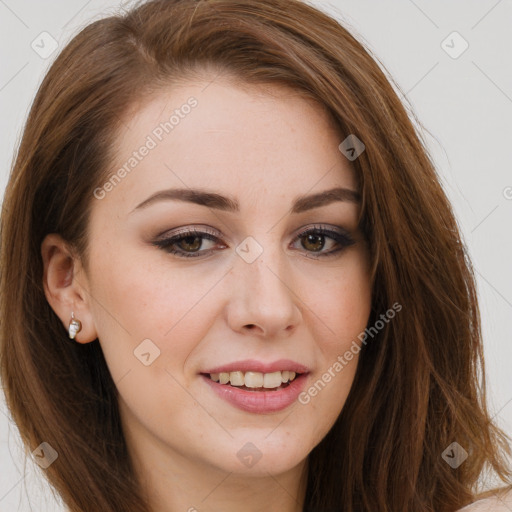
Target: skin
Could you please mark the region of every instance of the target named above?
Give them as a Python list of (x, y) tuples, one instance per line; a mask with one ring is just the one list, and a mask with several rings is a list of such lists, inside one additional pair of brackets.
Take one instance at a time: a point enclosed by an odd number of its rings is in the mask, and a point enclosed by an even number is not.
[[(286, 357), (310, 367), (306, 390), (350, 347), (367, 325), (371, 301), (368, 248), (357, 226), (359, 204), (340, 200), (299, 214), (289, 214), (294, 198), (340, 186), (356, 191), (355, 173), (338, 147), (343, 138), (320, 105), (280, 86), (237, 85), (226, 79), (207, 77), (204, 82), (187, 82), (162, 91), (127, 117), (119, 136), (112, 172), (121, 167), (152, 131), (193, 95), (199, 103), (127, 176), (100, 200), (92, 198), (90, 258), (87, 270), (58, 235), (47, 235), (42, 245), (45, 291), (49, 302), (67, 329), (72, 313), (84, 324), (75, 341), (86, 344), (98, 338), (120, 397), (119, 406), (131, 456), (155, 512), (234, 510), (298, 512), (303, 506), (308, 454), (328, 432), (342, 409), (353, 382), (358, 354), (306, 405), (296, 402), (282, 411), (260, 414), (241, 411), (215, 395), (199, 372), (218, 365), (251, 358), (268, 362)], [(237, 198), (242, 211), (233, 213), (175, 200), (161, 201), (131, 213), (136, 206), (155, 192), (175, 187), (202, 188)], [(218, 240), (199, 239), (204, 256), (181, 259), (151, 244), (159, 235), (196, 224), (198, 229), (208, 228), (218, 234)], [(317, 226), (347, 230), (356, 242), (331, 257), (319, 257), (314, 248), (325, 254), (340, 246), (327, 235), (308, 244), (307, 237), (296, 238), (300, 229)], [(134, 350), (147, 338), (160, 349), (160, 355), (147, 367), (134, 356)], [(250, 265), (234, 249), (250, 235), (264, 250)], [(263, 454), (251, 468), (241, 463), (236, 453), (249, 441)], [(182, 242), (182, 250), (192, 250)]]

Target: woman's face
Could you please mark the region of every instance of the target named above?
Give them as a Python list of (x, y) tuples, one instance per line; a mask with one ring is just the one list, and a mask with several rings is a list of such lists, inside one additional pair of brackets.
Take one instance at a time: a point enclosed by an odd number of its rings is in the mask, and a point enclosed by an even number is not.
[[(322, 108), (289, 90), (273, 86), (266, 90), (252, 86), (241, 88), (223, 80), (170, 87), (125, 120), (111, 170), (117, 177), (96, 192), (90, 222), (90, 267), (80, 278), (86, 287), (88, 308), (107, 363), (118, 390), (123, 425), (133, 455), (149, 468), (168, 466), (168, 461), (186, 460), (230, 473), (277, 474), (298, 466), (327, 433), (341, 411), (353, 382), (358, 355), (340, 369), (336, 364), (366, 327), (371, 298), (368, 249), (357, 226), (359, 204), (351, 191), (356, 191), (356, 179), (349, 163), (338, 147), (342, 140)], [(280, 390), (271, 389), (288, 376), (275, 372), (294, 369), (302, 375)], [(236, 386), (212, 382), (209, 373), (228, 373)], [(333, 189), (348, 191), (309, 201), (305, 198)], [(180, 234), (181, 241), (167, 241)], [(315, 391), (307, 392), (319, 380)]]

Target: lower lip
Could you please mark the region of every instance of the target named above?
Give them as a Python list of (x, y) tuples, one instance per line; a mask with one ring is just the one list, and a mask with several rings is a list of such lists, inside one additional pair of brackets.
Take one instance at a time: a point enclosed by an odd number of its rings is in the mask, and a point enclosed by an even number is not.
[(248, 391), (214, 381), (205, 375), (200, 375), (211, 387), (215, 393), (226, 401), (244, 411), (261, 414), (271, 412), (280, 411), (286, 408), (296, 401), (298, 397), (306, 384), (307, 372), (297, 377), (286, 387), (276, 391)]

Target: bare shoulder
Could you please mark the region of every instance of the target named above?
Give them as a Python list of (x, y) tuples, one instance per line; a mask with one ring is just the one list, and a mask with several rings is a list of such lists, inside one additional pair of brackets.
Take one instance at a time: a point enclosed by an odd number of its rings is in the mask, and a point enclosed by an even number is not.
[(507, 493), (486, 498), (477, 501), (459, 510), (458, 512), (512, 512), (512, 491), (508, 491)]

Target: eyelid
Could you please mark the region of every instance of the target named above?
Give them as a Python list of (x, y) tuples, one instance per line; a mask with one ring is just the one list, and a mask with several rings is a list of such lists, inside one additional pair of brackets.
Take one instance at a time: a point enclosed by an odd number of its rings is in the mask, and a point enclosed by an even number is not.
[(348, 238), (352, 238), (352, 237), (349, 231), (340, 226), (334, 226), (322, 224), (313, 224), (300, 229), (294, 236), (294, 239), (299, 238), (312, 231), (317, 231), (322, 232), (326, 234), (337, 234), (341, 236), (344, 236)]
[(216, 230), (214, 230), (207, 226), (199, 225), (190, 225), (183, 227), (164, 231), (164, 232), (156, 236), (156, 240), (172, 238), (178, 236), (182, 234), (195, 233), (200, 234), (207, 233), (213, 236), (220, 238), (223, 236), (221, 233)]
[[(194, 224), (187, 226), (165, 231), (155, 237), (155, 241), (162, 240), (167, 240), (181, 235), (185, 235), (191, 233), (201, 235), (206, 233), (212, 236), (221, 239), (225, 238), (225, 236), (217, 230), (211, 228), (205, 225), (200, 225)], [(319, 224), (317, 223), (312, 225), (308, 225), (297, 230), (293, 236), (293, 240), (315, 230), (326, 232), (331, 232), (351, 238), (352, 236), (349, 231), (341, 226), (332, 226), (328, 224)]]

